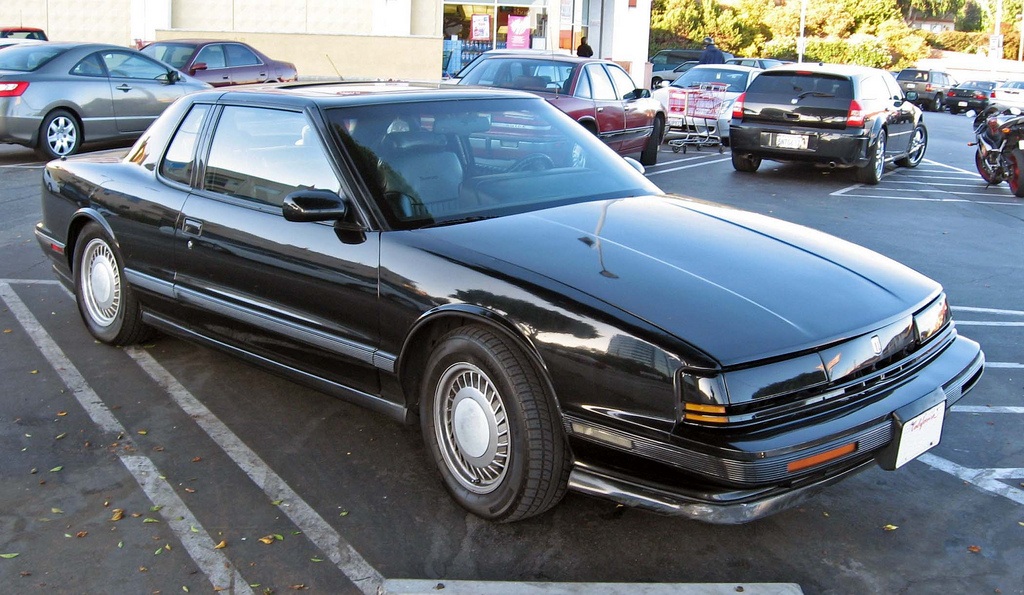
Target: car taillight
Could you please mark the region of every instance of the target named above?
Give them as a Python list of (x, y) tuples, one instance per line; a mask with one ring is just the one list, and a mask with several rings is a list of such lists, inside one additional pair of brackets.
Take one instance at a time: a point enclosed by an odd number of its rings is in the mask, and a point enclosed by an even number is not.
[(985, 98), (985, 94), (979, 91), (974, 93), (974, 98), (980, 100), (986, 99)]
[(926, 84), (926, 89), (925, 87), (926, 92), (932, 92), (934, 89), (933, 85), (929, 83), (930, 84)]
[(851, 100), (846, 125), (849, 127), (863, 127), (865, 123), (865, 118), (862, 106), (855, 100)]
[(0, 82), (0, 97), (14, 97), (22, 95), (28, 87), (29, 83), (25, 81), (15, 82)]
[(737, 97), (732, 106), (732, 117), (738, 119), (742, 120), (743, 116), (744, 107), (745, 93), (743, 93)]
[(996, 92), (994, 89), (992, 92), (991, 90), (990, 97), (991, 99), (995, 99), (996, 97)]
[(955, 94), (953, 90), (949, 90), (947, 94), (948, 97), (954, 97), (955, 95)]

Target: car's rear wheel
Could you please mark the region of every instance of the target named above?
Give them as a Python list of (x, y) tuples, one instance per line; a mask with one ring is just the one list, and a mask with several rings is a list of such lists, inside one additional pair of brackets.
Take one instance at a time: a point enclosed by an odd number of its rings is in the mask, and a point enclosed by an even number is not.
[(936, 112), (941, 111), (943, 106), (942, 98), (942, 94), (937, 94), (932, 100), (930, 104), (930, 110)]
[(751, 173), (756, 172), (760, 165), (762, 160), (760, 157), (754, 155), (739, 153), (733, 150), (731, 157), (733, 166), (736, 171)]
[(880, 133), (875, 145), (869, 148), (870, 156), (868, 164), (856, 171), (857, 178), (859, 182), (871, 185), (875, 185), (879, 183), (884, 172), (885, 166), (885, 155), (887, 136), (883, 129)]
[(44, 158), (53, 159), (71, 155), (77, 152), (83, 139), (81, 129), (77, 119), (69, 111), (59, 109), (51, 112), (44, 118), (40, 127), (37, 150)]
[(660, 115), (654, 117), (653, 124), (653, 129), (651, 135), (649, 136), (645, 147), (641, 153), (640, 160), (641, 164), (645, 166), (651, 166), (656, 165), (658, 157), (658, 152), (664, 132), (664, 123)]
[(923, 160), (927, 147), (927, 129), (920, 123), (915, 129), (909, 146), (907, 156), (897, 160), (896, 164), (902, 167), (912, 168), (917, 166)]
[(89, 223), (82, 230), (75, 245), (74, 264), (75, 294), (80, 313), (87, 328), (94, 337), (105, 343), (121, 346), (141, 342), (151, 334), (151, 329), (142, 322), (141, 311), (136, 297), (124, 278), (123, 261), (113, 242), (98, 224)]
[(510, 522), (543, 513), (558, 503), (566, 491), (570, 466), (565, 437), (558, 422), (558, 414), (535, 369), (522, 352), (491, 330), (476, 325), (457, 328), (440, 339), (429, 357), (421, 391), (420, 412), (423, 437), (448, 490), (459, 504), (476, 515), (491, 521)]
[(980, 150), (976, 150), (975, 157), (976, 168), (983, 180), (988, 184), (997, 184), (1001, 183), (1001, 180), (995, 178), (994, 174), (986, 162), (984, 157)]
[(1009, 172), (1008, 173), (1008, 182), (1010, 189), (1016, 197), (1024, 197), (1024, 151), (1017, 149), (1013, 149), (1008, 157)]

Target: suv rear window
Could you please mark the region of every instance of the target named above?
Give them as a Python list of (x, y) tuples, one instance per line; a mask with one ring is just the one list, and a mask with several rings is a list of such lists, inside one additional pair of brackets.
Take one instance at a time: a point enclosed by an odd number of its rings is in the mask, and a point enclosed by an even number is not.
[(850, 79), (841, 76), (816, 73), (778, 72), (766, 71), (757, 76), (751, 84), (748, 90), (749, 94), (778, 94), (792, 97), (802, 94), (817, 94), (821, 96), (854, 99), (853, 86)]
[(927, 71), (905, 69), (897, 74), (897, 79), (903, 81), (913, 81), (928, 82), (930, 73)]

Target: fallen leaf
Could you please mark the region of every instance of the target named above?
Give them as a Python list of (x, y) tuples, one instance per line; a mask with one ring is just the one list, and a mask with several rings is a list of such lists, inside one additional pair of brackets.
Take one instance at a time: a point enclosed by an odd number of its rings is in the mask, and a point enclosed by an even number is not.
[(323, 559), (318, 558), (314, 557), (315, 558), (311, 558), (311, 561), (317, 563), (323, 562)]
[(303, 584), (297, 584), (295, 585), (291, 585), (289, 588), (293, 590), (305, 590), (308, 588)]
[(142, 516), (141, 513), (131, 513), (131, 515), (130, 516), (134, 518), (138, 518)]
[(886, 531), (894, 531), (898, 529), (898, 526), (893, 525), (891, 524), (887, 524), (882, 528)]
[(63, 468), (63, 466), (58, 466), (51, 469), (50, 470), (51, 473), (58, 472), (60, 472)]
[(138, 429), (137, 434), (142, 435), (144, 436), (148, 434), (148, 431), (146, 430), (139, 430)]
[(159, 555), (164, 551), (162, 547), (156, 550), (153, 555)]
[(60, 440), (66, 437), (67, 435), (67, 433), (61, 433), (55, 437), (55, 440)]
[(4, 329), (3, 333), (6, 334), (12, 333), (13, 332), (12, 329), (11, 329), (7, 328), (9, 329)]
[(119, 508), (113, 509), (113, 514), (110, 520), (115, 522), (123, 519), (124, 514), (124, 510)]
[(275, 540), (274, 536), (270, 535), (262, 537), (258, 540), (263, 543), (268, 545), (273, 544)]
[(182, 590), (187, 593), (189, 590), (187, 586), (182, 586)]
[(139, 572), (147, 572), (148, 570), (149, 569), (143, 566), (140, 566), (139, 568)]
[(0, 554), (0, 558), (5, 559), (12, 559), (19, 556), (21, 554), (17, 553), (3, 553), (5, 554)]
[(61, 410), (63, 411), (58, 411), (57, 414), (60, 417), (66, 416), (68, 415), (67, 411), (65, 411)]
[(35, 375), (39, 373), (39, 371), (37, 370), (33, 370), (29, 373)]
[(279, 541), (283, 541), (284, 539), (283, 535), (279, 534), (273, 534), (274, 538)]
[(1023, 527), (1024, 527), (1024, 521), (1019, 521), (1018, 524)]
[(974, 553), (979, 553), (983, 550), (980, 546), (974, 545), (972, 545), (967, 548), (969, 552)]
[(160, 511), (163, 507), (162, 505), (156, 505), (150, 508), (151, 513), (152, 512), (156, 512)]
[(20, 576), (25, 577), (31, 576), (31, 572), (27, 571), (22, 571), (18, 574), (20, 574)]
[(350, 513), (347, 511), (343, 511), (339, 513), (339, 516), (344, 517), (348, 515)]
[(190, 531), (194, 533), (199, 533), (199, 530), (193, 525), (194, 526), (190, 526)]
[(143, 520), (143, 523), (160, 523), (160, 521), (156, 519), (148, 517)]
[(223, 549), (227, 546), (226, 541), (227, 540), (223, 540), (214, 546), (214, 549)]
[(33, 468), (30, 470), (30, 474), (36, 474), (38, 472), (37, 468)]
[(119, 541), (117, 545), (118, 549), (123, 549), (124, 542), (123, 541)]
[(194, 488), (186, 487), (185, 490), (188, 493), (195, 493), (196, 491)]
[(62, 510), (58, 508), (54, 507), (55, 508), (51, 508), (51, 513), (56, 514), (63, 514), (63, 510)]
[(275, 500), (270, 503), (275, 506), (280, 506), (283, 502), (283, 500)]
[(155, 446), (153, 449), (154, 451), (159, 452), (163, 452), (165, 449), (165, 447), (161, 446)]
[(191, 461), (191, 462), (196, 463), (202, 461), (202, 458), (198, 456), (195, 456)]
[(79, 531), (76, 535), (77, 538), (83, 538), (87, 536), (89, 532), (85, 531)]

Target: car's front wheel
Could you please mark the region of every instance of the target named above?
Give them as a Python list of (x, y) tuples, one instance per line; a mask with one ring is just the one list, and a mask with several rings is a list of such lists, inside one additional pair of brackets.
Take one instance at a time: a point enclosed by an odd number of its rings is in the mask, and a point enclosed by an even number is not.
[(142, 322), (141, 311), (136, 297), (124, 278), (123, 261), (114, 244), (102, 227), (95, 223), (89, 223), (84, 227), (77, 240), (74, 253), (74, 274), (76, 299), (81, 316), (91, 334), (104, 343), (121, 346), (141, 342), (151, 334), (151, 329)]
[(645, 166), (651, 166), (656, 165), (658, 157), (658, 152), (664, 132), (664, 122), (660, 115), (654, 118), (652, 125), (653, 129), (651, 134), (648, 138), (646, 145), (640, 156), (640, 163)]
[(446, 487), (456, 501), (470, 512), (490, 521), (509, 522), (543, 513), (559, 502), (566, 490), (570, 465), (566, 440), (558, 421), (558, 414), (534, 367), (520, 350), (496, 333), (482, 326), (471, 325), (455, 329), (440, 339), (429, 357), (420, 396), (421, 427), (424, 439)]
[(751, 173), (756, 172), (760, 165), (762, 160), (760, 157), (752, 155), (740, 153), (733, 151), (731, 154), (731, 158), (733, 166), (736, 171)]
[(54, 159), (71, 155), (77, 152), (81, 145), (82, 139), (81, 128), (76, 118), (70, 112), (61, 109), (51, 112), (44, 118), (40, 128), (37, 149), (42, 156), (49, 159)]
[(885, 168), (886, 134), (884, 130), (880, 133), (874, 146), (869, 147), (870, 158), (867, 164), (863, 167), (857, 170), (857, 178), (859, 182), (871, 185), (875, 185), (880, 182)]
[(896, 164), (902, 167), (912, 168), (917, 166), (923, 160), (927, 147), (927, 131), (923, 124), (919, 124), (915, 129), (908, 149), (908, 155), (897, 160)]

